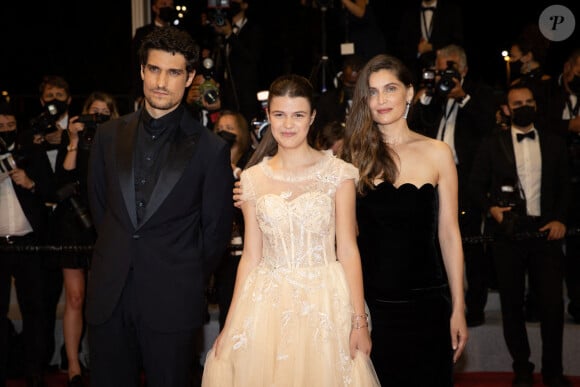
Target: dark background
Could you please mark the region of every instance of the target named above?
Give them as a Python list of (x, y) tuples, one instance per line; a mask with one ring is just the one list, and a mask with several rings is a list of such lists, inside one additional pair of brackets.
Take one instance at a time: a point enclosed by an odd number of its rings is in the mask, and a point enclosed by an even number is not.
[[(123, 112), (130, 108), (124, 99), (130, 88), (131, 3), (127, 0), (74, 1), (51, 0), (37, 2), (3, 1), (1, 6), (0, 39), (1, 45), (0, 90), (7, 90), (22, 109), (38, 108), (38, 86), (44, 74), (60, 74), (69, 81), (73, 98), (80, 103), (87, 94), (96, 89), (107, 91), (117, 96)], [(542, 10), (553, 4), (566, 5), (576, 15), (576, 29), (572, 37), (562, 42), (552, 42), (545, 67), (548, 73), (557, 76), (568, 53), (575, 47), (580, 47), (578, 1), (556, 1), (497, 0), (473, 2), (457, 0), (463, 5), (466, 47), (471, 74), (480, 77), (493, 86), (500, 88), (505, 86), (505, 63), (500, 55), (502, 49), (509, 49), (510, 44), (527, 23), (536, 23)], [(305, 10), (298, 5), (299, 0), (253, 0), (251, 17), (259, 19), (267, 32), (266, 37), (269, 47), (269, 56), (264, 60), (267, 68), (266, 78), (272, 78), (281, 72), (290, 70), (308, 76), (317, 62), (320, 51), (321, 13), (317, 10)], [(373, 0), (373, 5), (386, 35), (387, 43), (393, 39), (400, 23), (399, 12), (407, 0)], [(340, 17), (340, 9), (329, 9), (326, 13), (328, 52), (331, 56), (330, 70), (338, 69), (340, 57), (335, 55), (343, 38), (333, 26), (332, 17)], [(207, 1), (193, 0), (175, 0), (175, 4), (186, 4), (189, 8), (186, 23), (187, 28), (193, 28), (201, 8)]]

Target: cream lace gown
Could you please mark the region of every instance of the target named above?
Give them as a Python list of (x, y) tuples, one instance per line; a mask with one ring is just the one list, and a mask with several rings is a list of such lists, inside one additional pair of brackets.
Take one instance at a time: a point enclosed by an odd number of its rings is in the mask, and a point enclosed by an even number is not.
[(212, 349), (206, 356), (202, 387), (260, 387), (264, 386), (321, 387), (353, 386), (370, 387), (379, 385), (372, 363), (367, 356), (359, 352), (353, 361), (350, 356), (349, 348), (352, 308), (344, 272), (335, 252), (335, 191), (344, 180), (359, 178), (357, 169), (327, 152), (323, 159), (299, 175), (282, 174), (272, 171), (265, 160), (242, 173), (241, 179), (244, 190), (244, 199), (255, 205), (259, 226), (263, 234), (263, 257), (260, 263), (248, 276), (236, 309), (230, 310), (232, 321), (224, 335), (219, 358), (215, 357)]

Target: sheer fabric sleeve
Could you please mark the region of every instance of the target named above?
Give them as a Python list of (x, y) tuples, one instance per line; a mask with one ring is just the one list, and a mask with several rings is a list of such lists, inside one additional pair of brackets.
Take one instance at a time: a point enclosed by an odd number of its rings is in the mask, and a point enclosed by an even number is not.
[(340, 160), (340, 171), (338, 184), (342, 183), (344, 180), (353, 179), (354, 179), (354, 183), (357, 184), (359, 179), (359, 172), (357, 168), (353, 165), (344, 161)]
[(253, 182), (252, 175), (252, 170), (254, 167), (250, 168), (250, 169), (242, 171), (240, 177), (240, 181), (242, 189), (241, 200), (244, 201), (249, 201), (254, 202), (256, 199), (256, 188)]

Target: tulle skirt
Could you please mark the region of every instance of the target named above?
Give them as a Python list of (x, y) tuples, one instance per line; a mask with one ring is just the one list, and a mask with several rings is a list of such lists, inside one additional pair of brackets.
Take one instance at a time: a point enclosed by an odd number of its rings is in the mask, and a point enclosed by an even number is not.
[(337, 261), (325, 266), (297, 269), (273, 268), (262, 265), (256, 268), (248, 277), (235, 309), (229, 310), (232, 314), (230, 323), (222, 333), (220, 348), (217, 358), (213, 349), (208, 352), (204, 368), (202, 387), (250, 387), (273, 386), (303, 387), (307, 386), (328, 387), (346, 386), (371, 387), (380, 385), (369, 357), (359, 352), (353, 360), (350, 355), (349, 344), (352, 310), (348, 288), (342, 267)]

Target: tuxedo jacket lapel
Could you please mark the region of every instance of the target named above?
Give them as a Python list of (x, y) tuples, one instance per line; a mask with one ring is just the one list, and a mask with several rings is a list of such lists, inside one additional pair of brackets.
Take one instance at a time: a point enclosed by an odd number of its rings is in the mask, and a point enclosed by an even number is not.
[(167, 159), (161, 169), (160, 174), (152, 193), (148, 204), (145, 211), (145, 215), (141, 221), (139, 226), (147, 222), (165, 200), (183, 174), (185, 168), (192, 157), (192, 155), (196, 148), (197, 140), (199, 136), (196, 131), (187, 133), (182, 129), (183, 125), (176, 129), (174, 137), (171, 141), (170, 150)]
[(116, 137), (117, 141), (116, 152), (116, 157), (118, 168), (118, 177), (120, 186), (128, 213), (132, 223), (135, 228), (137, 227), (137, 219), (135, 199), (135, 194), (133, 160), (137, 128), (139, 120), (140, 112), (133, 115), (132, 119), (128, 122), (126, 126), (118, 128)]

